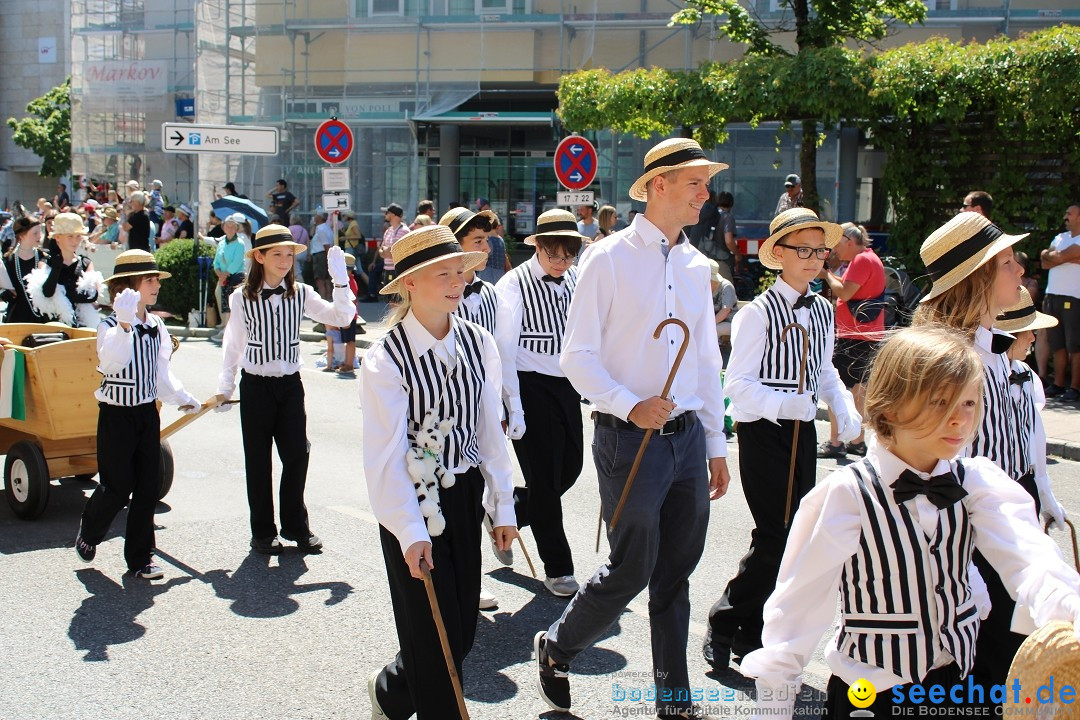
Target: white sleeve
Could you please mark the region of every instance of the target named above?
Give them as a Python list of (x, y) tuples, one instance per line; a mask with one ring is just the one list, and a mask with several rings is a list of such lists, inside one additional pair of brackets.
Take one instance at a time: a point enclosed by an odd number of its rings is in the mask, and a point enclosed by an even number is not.
[(479, 455), (481, 459), (480, 470), (486, 481), (484, 497), (485, 510), (492, 516), (494, 526), (516, 526), (513, 491), (513, 466), (509, 454), (506, 439), (501, 427), (502, 403), (500, 388), (501, 363), (494, 339), (490, 334), (483, 332), (484, 368), (488, 378), (481, 391), (477, 437)]
[[(230, 314), (229, 320), (224, 330), (222, 346), (223, 354), (223, 366), (219, 380), (218, 393), (228, 399), (232, 397), (235, 390), (236, 376), (237, 372), (240, 368), (242, 356), (246, 345), (245, 319), (242, 310)], [(228, 299), (228, 307), (238, 307), (242, 300), (243, 285), (232, 292)]]
[[(727, 440), (724, 431), (724, 411), (723, 388), (721, 377), (723, 363), (716, 331), (715, 315), (712, 310), (712, 302), (706, 302), (691, 332), (695, 339), (698, 356), (699, 375), (697, 379), (697, 392), (703, 404), (698, 413), (705, 431), (707, 458), (727, 457)], [(706, 285), (701, 291), (707, 293), (708, 289)]]
[(497, 307), (495, 330), (495, 339), (502, 366), (501, 389), (502, 399), (511, 412), (522, 412), (516, 361), (523, 313), (523, 305), (517, 277), (512, 271), (503, 276), (496, 285)]
[(131, 361), (133, 350), (133, 337), (135, 333), (134, 328), (126, 331), (118, 324), (109, 328), (105, 323), (99, 323), (97, 330), (97, 338), (98, 366), (101, 372), (105, 374), (117, 373), (124, 369)]
[(356, 315), (355, 297), (349, 287), (334, 287), (332, 295), (332, 303), (325, 301), (308, 285), (301, 283), (297, 283), (297, 292), (305, 292), (305, 303), (304, 314), (317, 322), (336, 327), (348, 327)]
[(731, 352), (725, 378), (724, 392), (735, 410), (759, 416), (776, 423), (779, 415), (784, 393), (765, 386), (761, 381), (760, 370), (766, 344), (765, 337), (768, 326), (768, 318), (760, 307), (752, 303), (739, 310), (732, 321)]

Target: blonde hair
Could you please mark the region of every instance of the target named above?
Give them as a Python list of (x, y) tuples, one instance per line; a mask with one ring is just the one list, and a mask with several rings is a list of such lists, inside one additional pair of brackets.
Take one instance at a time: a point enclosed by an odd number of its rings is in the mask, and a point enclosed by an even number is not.
[[(892, 439), (896, 427), (931, 430), (952, 413), (960, 402), (962, 393), (973, 385), (982, 385), (983, 363), (968, 338), (956, 330), (941, 324), (929, 324), (897, 331), (882, 345), (872, 363), (864, 403), (864, 423), (883, 440)], [(980, 388), (978, 417), (982, 413), (982, 393)], [(980, 424), (978, 418), (972, 428)]]
[(991, 310), (995, 291), (994, 280), (997, 270), (997, 261), (992, 259), (976, 269), (956, 285), (940, 295), (920, 304), (913, 317), (912, 324), (916, 326), (931, 324), (942, 324), (966, 334), (970, 341), (987, 313)]
[(400, 288), (397, 293), (400, 300), (395, 304), (392, 300), (386, 316), (385, 323), (388, 327), (393, 327), (400, 323), (408, 313), (412, 306), (411, 295), (408, 290)]
[(615, 223), (617, 214), (616, 209), (610, 205), (605, 205), (599, 209), (597, 220), (600, 229), (609, 234), (611, 233)]

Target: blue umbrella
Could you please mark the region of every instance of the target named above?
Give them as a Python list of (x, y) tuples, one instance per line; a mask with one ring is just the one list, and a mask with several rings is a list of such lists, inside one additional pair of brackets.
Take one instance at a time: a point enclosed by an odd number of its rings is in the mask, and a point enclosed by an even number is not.
[(231, 213), (241, 213), (251, 222), (253, 232), (257, 232), (260, 227), (269, 224), (269, 218), (266, 211), (254, 204), (251, 200), (230, 195), (214, 201), (211, 205), (217, 216), (223, 220)]

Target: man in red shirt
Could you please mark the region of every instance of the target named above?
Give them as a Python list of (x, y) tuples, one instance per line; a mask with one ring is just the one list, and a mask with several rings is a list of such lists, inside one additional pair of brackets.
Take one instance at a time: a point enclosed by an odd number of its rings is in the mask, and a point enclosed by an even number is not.
[[(863, 227), (850, 223), (844, 223), (842, 238), (833, 251), (848, 267), (839, 279), (830, 271), (826, 271), (825, 279), (837, 300), (836, 314), (836, 337), (833, 361), (845, 386), (851, 391), (857, 409), (862, 414), (865, 390), (864, 383), (870, 361), (884, 332), (884, 306), (885, 274), (882, 262), (870, 246), (870, 240)], [(867, 452), (864, 437), (861, 433), (856, 440), (846, 445), (830, 440), (823, 444), (818, 457), (844, 457), (848, 452), (862, 456)]]

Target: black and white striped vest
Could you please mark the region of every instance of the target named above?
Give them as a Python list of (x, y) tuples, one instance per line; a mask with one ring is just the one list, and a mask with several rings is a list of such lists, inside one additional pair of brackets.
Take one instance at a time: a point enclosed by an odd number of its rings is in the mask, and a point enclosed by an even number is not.
[[(883, 483), (876, 470), (866, 458), (850, 467), (858, 481), (862, 532), (858, 551), (846, 561), (841, 579), (842, 615), (837, 637), (837, 649), (855, 660), (887, 670), (909, 682), (922, 682), (935, 662), (929, 603), (933, 601), (942, 647), (954, 657), (964, 676), (971, 670), (980, 620), (969, 585), (967, 572), (973, 553), (973, 529), (962, 501), (939, 511), (937, 533), (932, 539), (926, 536), (913, 513), (895, 501), (891, 487)], [(964, 479), (964, 465), (954, 461), (952, 468), (962, 486)]]
[[(132, 356), (127, 366), (117, 373), (102, 373), (103, 377), (100, 390), (114, 404), (128, 407), (132, 407), (152, 402), (157, 398), (157, 364), (160, 350), (161, 334), (160, 327), (157, 334), (152, 335), (140, 329), (147, 326), (132, 325)], [(103, 319), (102, 324), (110, 328), (117, 326), (118, 322), (115, 314)], [(161, 321), (150, 314), (147, 321), (157, 328)]]
[(481, 326), (490, 333), (494, 335), (497, 309), (497, 296), (494, 285), (484, 280), (480, 292), (474, 297), (478, 297), (478, 302), (470, 303), (463, 299), (453, 314)]
[(1039, 381), (1038, 376), (1032, 371), (1032, 379), (1013, 389), (1013, 385), (1009, 383), (1015, 409), (1018, 434), (1017, 448), (1021, 459), (1026, 466), (1025, 473), (1034, 467), (1035, 460), (1034, 451), (1035, 418), (1038, 411), (1032, 389), (1031, 383)]
[(249, 364), (259, 366), (276, 360), (294, 364), (299, 363), (300, 323), (303, 317), (307, 291), (311, 291), (309, 287), (301, 283), (296, 283), (294, 297), (288, 298), (284, 295), (278, 296), (280, 300), (277, 308), (273, 307), (271, 299), (251, 301), (241, 295), (241, 303), (246, 329), (245, 359)]
[[(785, 392), (798, 393), (798, 385), (802, 347), (802, 335), (797, 331), (789, 331), (786, 340), (782, 340), (784, 327), (797, 321), (794, 309), (776, 288), (772, 287), (753, 301), (763, 310), (766, 316), (765, 343), (759, 374), (763, 385)], [(828, 333), (834, 326), (834, 312), (830, 303), (819, 295), (813, 294), (814, 304), (809, 308), (810, 320), (807, 330), (809, 334), (809, 344), (805, 377), (805, 392), (812, 393), (816, 402), (818, 385), (823, 363), (832, 363), (832, 358), (823, 357)]]
[(466, 465), (475, 466), (480, 464), (477, 437), (481, 396), (486, 373), (483, 361), (483, 341), (480, 328), (469, 322), (451, 315), (455, 340), (456, 360), (453, 367), (448, 369), (435, 355), (432, 348), (417, 358), (404, 327), (400, 323), (388, 332), (383, 341), (388, 354), (402, 375), (403, 388), (409, 397), (408, 425), (407, 431), (411, 446), (415, 446), (415, 438), (427, 413), (434, 409), (439, 420), (454, 419), (454, 426), (448, 434), (442, 457), (443, 467), (450, 471)]
[(1018, 425), (1018, 410), (1016, 401), (1011, 397), (1009, 387), (1010, 362), (1005, 354), (995, 354), (988, 360), (984, 360), (984, 379), (983, 388), (984, 412), (971, 447), (970, 456), (975, 457), (987, 457), (1013, 479), (1018, 480), (1027, 472), (1029, 465), (1027, 451), (1021, 447), (1022, 433)]
[(578, 268), (571, 265), (563, 276), (563, 285), (565, 289), (560, 297), (554, 283), (545, 282), (533, 275), (529, 263), (523, 263), (513, 271), (517, 276), (523, 305), (522, 324), (518, 342), (520, 347), (540, 354), (557, 355), (561, 352), (567, 316), (576, 283)]

